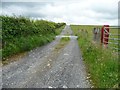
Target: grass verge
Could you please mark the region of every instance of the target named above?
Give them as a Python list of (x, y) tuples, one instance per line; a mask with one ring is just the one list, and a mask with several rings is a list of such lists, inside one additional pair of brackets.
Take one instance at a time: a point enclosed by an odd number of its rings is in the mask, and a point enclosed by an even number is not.
[(18, 38), (14, 38), (11, 43), (11, 41), (9, 41), (8, 45), (5, 46), (2, 52), (4, 52), (4, 57), (6, 56), (8, 57), (4, 58), (3, 58), (2, 62), (4, 66), (6, 64), (7, 64), (12, 61), (14, 61), (12, 59), (16, 57), (18, 57), (22, 55), (23, 56), (22, 54), (35, 48), (43, 45), (49, 43), (47, 42), (51, 42), (54, 38), (55, 35), (49, 35), (51, 34), (44, 36), (36, 36), (38, 35), (34, 36), (36, 35), (32, 36), (29, 36), (25, 38), (24, 37), (20, 37), (18, 40)]
[(91, 75), (88, 77), (92, 80), (91, 84), (92, 83), (94, 87), (99, 88), (117, 88), (118, 86), (118, 81), (119, 83), (118, 78), (118, 55), (116, 54), (111, 50), (103, 48), (99, 45), (94, 43), (92, 43), (91, 39), (88, 37), (91, 37), (89, 33), (87, 36), (83, 35), (83, 33), (77, 33), (79, 32), (76, 28), (75, 26), (71, 26), (71, 27), (74, 32), (78, 37), (78, 42), (81, 49), (83, 58), (87, 68), (87, 72)]
[(70, 40), (70, 38), (68, 37), (65, 37), (61, 38), (60, 42), (55, 48), (55, 50), (59, 50), (59, 49), (64, 47), (66, 44), (67, 46), (67, 44)]

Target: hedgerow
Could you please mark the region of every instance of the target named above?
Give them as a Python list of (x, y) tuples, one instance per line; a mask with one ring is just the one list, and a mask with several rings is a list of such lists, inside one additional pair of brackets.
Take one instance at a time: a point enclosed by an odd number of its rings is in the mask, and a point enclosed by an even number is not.
[(0, 16), (0, 20), (2, 21), (2, 60), (5, 60), (5, 58), (17, 53), (18, 53), (30, 50), (38, 46), (44, 45), (45, 44), (53, 40), (55, 35), (57, 34), (57, 28), (61, 28), (60, 27), (65, 25), (65, 23), (57, 23), (49, 21), (43, 20), (32, 20), (29, 18), (21, 16), (17, 17), (18, 16)]

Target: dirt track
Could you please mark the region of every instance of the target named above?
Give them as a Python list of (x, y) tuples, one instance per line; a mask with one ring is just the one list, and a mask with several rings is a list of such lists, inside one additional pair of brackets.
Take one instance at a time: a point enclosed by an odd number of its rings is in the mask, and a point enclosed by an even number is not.
[[(21, 59), (7, 65), (2, 68), (2, 76), (3, 88), (27, 88), (25, 87), (32, 88), (89, 88), (91, 87), (90, 83), (86, 79), (86, 75), (84, 63), (83, 63), (79, 47), (76, 38), (71, 38), (70, 42), (64, 47), (60, 48), (57, 50), (55, 50), (55, 48), (59, 43), (60, 38), (57, 38), (57, 39), (50, 43), (44, 46), (36, 48), (37, 49), (32, 50), (25, 56), (21, 58)], [(66, 26), (64, 30), (62, 31), (61, 35), (65, 35), (67, 34), (72, 35), (72, 31), (70, 27), (71, 26)]]

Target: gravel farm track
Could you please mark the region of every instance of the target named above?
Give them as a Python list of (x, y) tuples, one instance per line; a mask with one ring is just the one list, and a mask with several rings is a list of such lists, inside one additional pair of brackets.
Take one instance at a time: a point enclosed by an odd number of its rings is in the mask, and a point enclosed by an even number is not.
[[(87, 80), (87, 76), (85, 67), (81, 54), (80, 49), (78, 45), (77, 39), (73, 37), (73, 38), (71, 37), (70, 41), (64, 46), (56, 50), (55, 48), (58, 44), (59, 46), (60, 38), (56, 38), (55, 40), (48, 44), (41, 47), (37, 47), (36, 49), (32, 50), (26, 54), (26, 55), (11, 63), (2, 67), (2, 88), (90, 88), (91, 86), (89, 82), (89, 80)], [(69, 25), (66, 25), (60, 35), (72, 35), (72, 31)]]

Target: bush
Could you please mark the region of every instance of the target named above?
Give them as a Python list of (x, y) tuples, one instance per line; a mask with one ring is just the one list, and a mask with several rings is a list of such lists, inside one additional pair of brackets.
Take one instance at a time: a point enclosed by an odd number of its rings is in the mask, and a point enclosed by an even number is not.
[(28, 51), (34, 48), (45, 44), (53, 40), (55, 35), (56, 35), (57, 29), (55, 28), (59, 28), (66, 24), (64, 23), (55, 23), (50, 21), (40, 20), (32, 20), (28, 18), (20, 16), (19, 17), (13, 16), (15, 17), (11, 16), (13, 17), (7, 16), (0, 16), (0, 18), (2, 22), (2, 57), (5, 58), (14, 54), (21, 52)]

